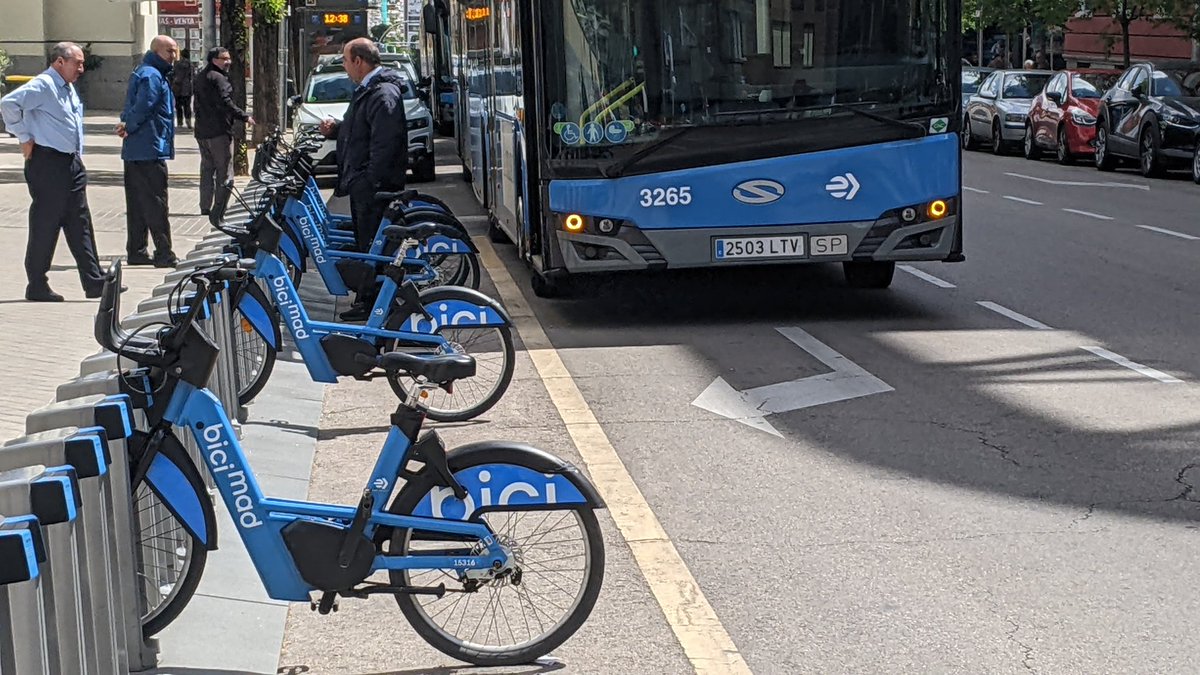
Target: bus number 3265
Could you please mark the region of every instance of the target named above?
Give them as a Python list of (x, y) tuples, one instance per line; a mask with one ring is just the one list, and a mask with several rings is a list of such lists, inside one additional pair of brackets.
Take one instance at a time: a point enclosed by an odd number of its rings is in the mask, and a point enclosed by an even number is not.
[(646, 208), (653, 207), (684, 205), (690, 204), (692, 200), (691, 190), (690, 186), (647, 189), (640, 190), (641, 206)]

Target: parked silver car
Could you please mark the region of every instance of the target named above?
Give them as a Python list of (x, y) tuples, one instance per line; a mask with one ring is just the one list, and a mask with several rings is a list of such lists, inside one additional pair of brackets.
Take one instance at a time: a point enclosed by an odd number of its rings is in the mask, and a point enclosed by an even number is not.
[(989, 146), (994, 154), (1003, 154), (1009, 147), (1023, 143), (1027, 117), (1034, 98), (1041, 92), (1054, 73), (1042, 70), (997, 70), (989, 75), (980, 86), (978, 91), (968, 98), (964, 106), (962, 133), (962, 142), (964, 149), (971, 150), (977, 147), (979, 139), (988, 139)]

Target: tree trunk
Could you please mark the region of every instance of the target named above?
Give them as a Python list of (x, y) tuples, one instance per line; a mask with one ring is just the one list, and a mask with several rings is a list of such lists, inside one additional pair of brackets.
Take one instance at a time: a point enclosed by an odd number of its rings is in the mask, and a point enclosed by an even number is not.
[(1130, 29), (1131, 20), (1122, 16), (1120, 23), (1122, 32), (1123, 52), (1123, 60), (1124, 68), (1129, 69), (1131, 62)]
[[(245, 14), (246, 4), (245, 0), (223, 0), (220, 9), (220, 26), (221, 44), (230, 50), (232, 61), (228, 73), (233, 92), (234, 104), (244, 110), (246, 106), (246, 57), (249, 44), (249, 34), (246, 28)], [(248, 174), (247, 150), (245, 139), (245, 124), (239, 122), (234, 124), (234, 163), (235, 175), (244, 176)]]
[(278, 46), (280, 26), (278, 23), (268, 23), (260, 18), (256, 12), (252, 20), (253, 28), (254, 77), (253, 116), (256, 122), (252, 136), (252, 143), (256, 146), (260, 143), (271, 129), (280, 126), (280, 93), (279, 89), (280, 69)]

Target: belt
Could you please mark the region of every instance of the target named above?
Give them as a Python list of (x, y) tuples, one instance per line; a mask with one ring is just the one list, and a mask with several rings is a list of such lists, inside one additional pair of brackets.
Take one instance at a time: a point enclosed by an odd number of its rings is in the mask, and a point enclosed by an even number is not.
[(81, 155), (78, 151), (67, 153), (48, 146), (41, 145), (35, 143), (34, 148), (35, 151), (42, 151), (65, 157), (76, 158)]

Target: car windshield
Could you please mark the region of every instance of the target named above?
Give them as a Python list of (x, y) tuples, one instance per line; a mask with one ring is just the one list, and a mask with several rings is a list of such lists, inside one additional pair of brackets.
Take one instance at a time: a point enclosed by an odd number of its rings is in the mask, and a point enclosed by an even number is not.
[(1120, 73), (1076, 73), (1072, 78), (1072, 94), (1075, 98), (1084, 99), (1100, 99), (1104, 93), (1114, 85)]
[(1031, 74), (1021, 73), (1006, 75), (1004, 82), (1003, 97), (1007, 99), (1031, 99), (1037, 96), (1043, 89), (1050, 78), (1050, 74)]
[[(311, 78), (304, 102), (317, 104), (334, 103), (349, 103), (356, 85), (345, 72), (320, 73), (315, 75)], [(402, 74), (403, 88), (403, 98), (412, 100), (416, 98), (413, 88), (410, 84), (408, 78)]]
[(975, 70), (963, 70), (961, 81), (962, 92), (965, 96), (976, 93), (982, 83), (986, 78), (989, 73), (985, 71)]
[(1153, 95), (1157, 96), (1180, 97), (1189, 97), (1200, 96), (1200, 71), (1174, 71), (1170, 72), (1156, 71), (1153, 74)]

